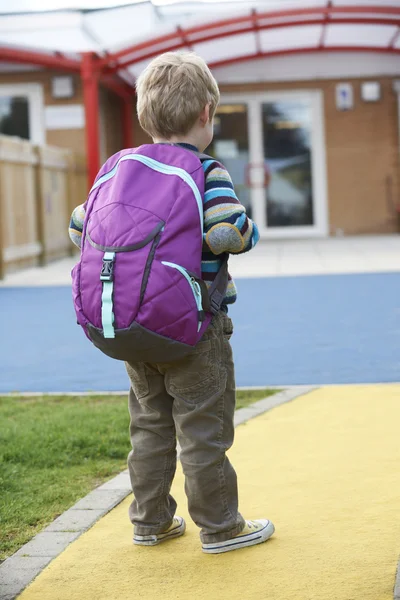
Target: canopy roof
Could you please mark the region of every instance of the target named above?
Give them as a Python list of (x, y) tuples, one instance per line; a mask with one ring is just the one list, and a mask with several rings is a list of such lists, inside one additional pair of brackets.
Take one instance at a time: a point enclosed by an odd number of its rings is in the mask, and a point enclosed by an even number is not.
[(374, 51), (384, 53), (400, 53), (400, 0), (285, 0), (198, 2), (181, 2), (166, 5), (166, 0), (148, 0), (108, 9), (86, 10), (64, 10), (30, 13), (0, 14), (0, 61), (63, 68), (67, 70), (80, 70), (81, 52), (94, 52), (99, 57), (98, 66), (108, 75), (118, 72), (130, 83), (154, 55), (167, 50), (190, 49), (200, 54), (214, 67), (261, 57), (297, 53), (337, 51)]

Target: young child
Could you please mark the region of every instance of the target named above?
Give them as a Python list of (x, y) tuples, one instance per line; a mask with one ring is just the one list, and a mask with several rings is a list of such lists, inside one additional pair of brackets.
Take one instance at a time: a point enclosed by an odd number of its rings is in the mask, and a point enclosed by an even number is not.
[[(134, 497), (130, 510), (130, 518), (134, 526), (134, 544), (150, 546), (185, 534), (185, 522), (181, 517), (175, 516), (176, 504), (170, 490), (176, 467), (176, 437), (181, 445), (180, 458), (185, 477), (185, 487), (191, 517), (201, 529), (202, 550), (206, 553), (221, 553), (265, 542), (274, 532), (274, 525), (268, 520), (245, 521), (238, 511), (237, 475), (225, 454), (234, 441), (235, 384), (234, 367), (230, 340), (233, 330), (227, 307), (236, 301), (236, 287), (230, 276), (223, 307), (213, 318), (201, 341), (189, 355), (175, 362), (154, 364), (144, 363), (126, 364), (131, 383), (129, 402), (132, 450), (128, 458), (128, 463)], [(153, 60), (137, 80), (137, 108), (140, 124), (156, 144), (178, 145), (190, 152), (205, 150), (213, 139), (213, 119), (219, 100), (218, 86), (204, 61), (194, 53), (166, 53)], [(202, 278), (210, 289), (226, 253), (238, 254), (251, 250), (259, 240), (258, 228), (249, 218), (236, 196), (230, 176), (221, 163), (211, 159), (202, 161), (205, 179), (204, 210), (204, 242), (202, 260)], [(73, 213), (70, 226), (70, 238), (80, 247), (85, 211), (80, 205)]]

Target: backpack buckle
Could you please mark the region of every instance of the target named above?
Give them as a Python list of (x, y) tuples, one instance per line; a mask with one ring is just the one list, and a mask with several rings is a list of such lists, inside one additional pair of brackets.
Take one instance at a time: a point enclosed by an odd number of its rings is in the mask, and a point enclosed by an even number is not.
[(215, 315), (219, 312), (220, 308), (219, 302), (218, 302), (213, 298), (211, 298), (210, 301), (211, 308), (210, 312), (214, 315)]
[(224, 298), (223, 297), (218, 290), (214, 290), (210, 297), (210, 308), (211, 308), (210, 312), (214, 315), (216, 315), (219, 311)]
[(114, 270), (115, 256), (111, 257), (113, 258), (104, 257), (102, 263), (102, 267), (100, 276), (100, 280), (104, 282), (105, 281), (113, 281), (114, 277)]

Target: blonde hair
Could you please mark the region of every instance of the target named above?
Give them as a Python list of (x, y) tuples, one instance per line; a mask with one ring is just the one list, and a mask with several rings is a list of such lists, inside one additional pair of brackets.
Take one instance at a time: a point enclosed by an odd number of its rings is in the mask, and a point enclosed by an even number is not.
[(156, 57), (146, 68), (139, 77), (136, 84), (137, 96), (137, 111), (140, 124), (145, 131), (152, 137), (162, 137), (167, 140), (174, 135), (184, 135), (188, 133), (207, 104), (210, 104), (210, 120), (214, 116), (220, 97), (217, 83), (204, 60), (194, 53), (169, 52)]

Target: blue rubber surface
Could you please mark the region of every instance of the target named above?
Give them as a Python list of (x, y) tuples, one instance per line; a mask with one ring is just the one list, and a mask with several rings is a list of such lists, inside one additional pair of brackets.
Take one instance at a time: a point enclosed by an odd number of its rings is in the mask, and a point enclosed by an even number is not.
[[(387, 382), (400, 381), (400, 273), (274, 278), (237, 280), (240, 301), (229, 311), (235, 323), (233, 342), (238, 386)], [(127, 389), (128, 383), (123, 364), (107, 358), (93, 347), (76, 324), (70, 289), (66, 287), (45, 288), (0, 288), (1, 337), (0, 362), (0, 392), (23, 391), (91, 391)]]

